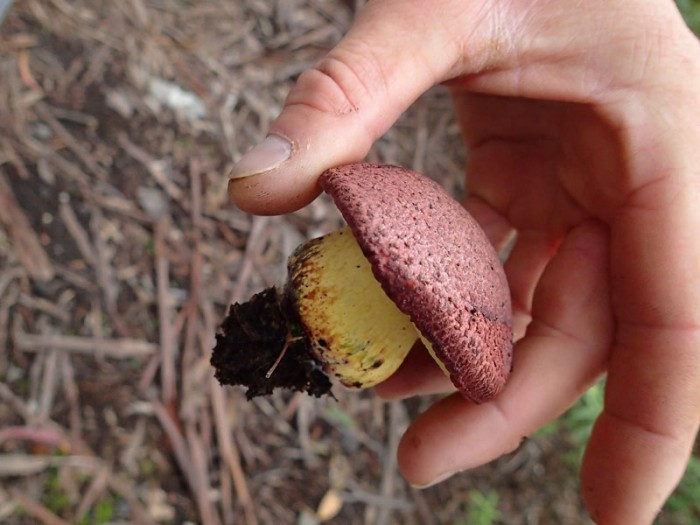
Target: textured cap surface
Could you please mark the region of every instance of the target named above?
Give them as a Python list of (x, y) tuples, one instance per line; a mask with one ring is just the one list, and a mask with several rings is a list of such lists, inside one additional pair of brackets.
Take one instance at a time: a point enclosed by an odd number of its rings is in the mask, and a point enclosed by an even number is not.
[(375, 274), (388, 296), (408, 315), (444, 365), (457, 389), (473, 402), (486, 402), (501, 390), (511, 369), (512, 353), (512, 318), (508, 285), (497, 255), (480, 227), (467, 211), (431, 179), (401, 167), (372, 164), (353, 164), (329, 170), (321, 176), (320, 185), (332, 198), (357, 239)]

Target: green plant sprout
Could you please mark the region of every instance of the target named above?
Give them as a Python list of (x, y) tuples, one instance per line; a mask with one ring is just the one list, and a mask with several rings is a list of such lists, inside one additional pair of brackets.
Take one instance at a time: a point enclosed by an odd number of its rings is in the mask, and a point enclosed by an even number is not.
[(474, 488), (468, 492), (467, 514), (464, 520), (458, 525), (494, 525), (501, 522), (503, 517), (501, 512), (498, 507), (499, 505), (499, 498), (497, 493), (493, 492), (483, 492)]

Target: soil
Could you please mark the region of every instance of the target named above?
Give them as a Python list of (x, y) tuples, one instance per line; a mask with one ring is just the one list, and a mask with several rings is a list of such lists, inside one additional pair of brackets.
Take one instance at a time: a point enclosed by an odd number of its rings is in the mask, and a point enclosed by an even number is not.
[(331, 381), (322, 369), (322, 365), (314, 355), (309, 342), (290, 311), (285, 305), (284, 295), (279, 293), (274, 286), (254, 295), (246, 302), (232, 305), (216, 336), (216, 342), (210, 362), (215, 369), (215, 377), (221, 384), (247, 387), (246, 396), (248, 400), (258, 396), (271, 395), (275, 389), (280, 388), (307, 393), (316, 397), (331, 395)]

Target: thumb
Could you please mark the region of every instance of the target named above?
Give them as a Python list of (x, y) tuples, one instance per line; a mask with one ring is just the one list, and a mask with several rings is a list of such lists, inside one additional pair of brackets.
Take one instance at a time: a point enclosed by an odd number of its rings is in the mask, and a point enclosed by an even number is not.
[[(440, 16), (441, 22), (432, 23), (428, 20), (436, 10), (436, 4), (446, 7), (460, 3), (453, 0), (430, 2), (414, 0), (378, 0), (365, 7), (348, 33), (334, 49), (314, 67), (301, 75), (289, 94), (282, 112), (270, 128), (268, 137), (250, 151), (234, 166), (229, 184), (229, 192), (233, 202), (245, 211), (258, 214), (282, 214), (298, 209), (313, 200), (319, 192), (317, 181), (322, 171), (335, 166), (361, 160), (368, 152), (373, 142), (385, 132), (416, 98), (433, 85), (443, 80), (458, 58), (459, 46), (444, 23), (448, 19), (443, 11)], [(458, 15), (464, 19), (463, 5)]]

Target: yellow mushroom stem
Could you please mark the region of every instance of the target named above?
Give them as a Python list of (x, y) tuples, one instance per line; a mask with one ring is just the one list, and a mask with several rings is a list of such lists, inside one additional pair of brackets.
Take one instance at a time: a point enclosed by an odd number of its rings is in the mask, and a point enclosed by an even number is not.
[(348, 227), (301, 245), (289, 259), (289, 277), (287, 292), (310, 341), (312, 349), (328, 374), (335, 377), (346, 386), (362, 388), (370, 387), (386, 379), (395, 372), (420, 335), (407, 315), (401, 312), (384, 291), (374, 276), (369, 263)]

